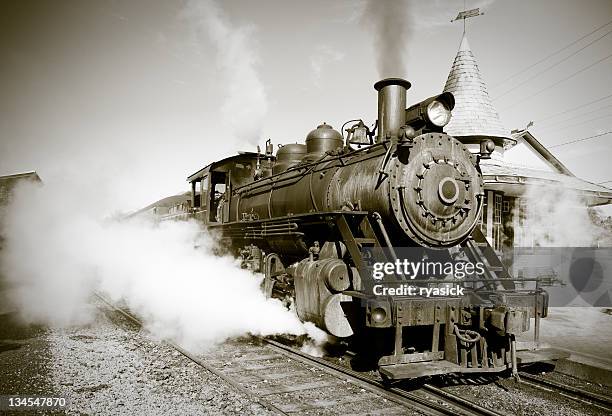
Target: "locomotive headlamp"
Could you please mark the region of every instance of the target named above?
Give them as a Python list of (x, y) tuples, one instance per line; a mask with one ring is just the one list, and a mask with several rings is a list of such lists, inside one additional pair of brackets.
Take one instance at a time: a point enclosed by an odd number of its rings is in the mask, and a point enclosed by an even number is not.
[(385, 327), (389, 327), (391, 324), (391, 315), (389, 309), (389, 305), (382, 303), (375, 303), (369, 305), (368, 309), (367, 318), (367, 325), (371, 327), (376, 327), (380, 328)]
[(441, 101), (433, 100), (427, 107), (427, 116), (430, 122), (435, 125), (439, 127), (443, 127), (450, 121), (451, 117), (451, 112)]
[(385, 310), (381, 307), (376, 307), (371, 311), (372, 320), (378, 323), (383, 322), (386, 318), (387, 314)]
[(440, 129), (449, 123), (451, 118), (451, 112), (455, 105), (454, 95), (449, 92), (431, 97), (406, 109), (406, 124), (410, 125), (416, 130), (420, 129), (427, 126), (434, 129)]

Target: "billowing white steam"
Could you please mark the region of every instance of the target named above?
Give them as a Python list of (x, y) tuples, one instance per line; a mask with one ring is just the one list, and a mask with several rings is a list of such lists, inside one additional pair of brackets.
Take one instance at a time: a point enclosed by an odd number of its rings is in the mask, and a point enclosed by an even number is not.
[(586, 203), (577, 192), (560, 184), (549, 184), (540, 186), (532, 185), (528, 188), (524, 197), (526, 201), (523, 224), (517, 231), (524, 234), (527, 243), (544, 247), (586, 247), (595, 245), (603, 230), (594, 225), (589, 216)]
[(216, 52), (214, 59), (219, 68), (221, 76), (218, 83), (224, 86), (224, 100), (221, 108), (225, 122), (232, 128), (234, 136), (239, 139), (254, 144), (258, 143), (262, 127), (262, 121), (268, 110), (268, 105), (265, 89), (256, 68), (258, 63), (257, 46), (254, 41), (253, 35), (255, 28), (251, 26), (237, 26), (231, 22), (216, 2), (212, 0), (190, 0), (182, 11), (181, 16), (192, 25), (195, 30), (198, 41), (206, 42), (208, 39), (212, 44)]
[(0, 254), (1, 274), (5, 276), (12, 291), (12, 298), (24, 318), (31, 322), (58, 325), (86, 323), (91, 317), (86, 306), (93, 291), (102, 291), (115, 300), (123, 300), (135, 312), (144, 318), (147, 327), (159, 337), (176, 339), (189, 345), (203, 345), (246, 333), (264, 334), (279, 333), (304, 334), (305, 329), (293, 312), (288, 311), (276, 300), (265, 299), (259, 287), (261, 278), (239, 268), (234, 258), (213, 256), (210, 250), (213, 243), (210, 237), (202, 233), (197, 224), (189, 222), (173, 222), (156, 225), (142, 221), (101, 221), (88, 211), (87, 205), (96, 201), (62, 184), (47, 183), (42, 187), (27, 183), (17, 188), (3, 225), (4, 249)]
[(391, 77), (407, 77), (407, 46), (412, 25), (408, 2), (404, 0), (368, 0), (361, 20), (372, 30), (378, 70), (380, 78)]

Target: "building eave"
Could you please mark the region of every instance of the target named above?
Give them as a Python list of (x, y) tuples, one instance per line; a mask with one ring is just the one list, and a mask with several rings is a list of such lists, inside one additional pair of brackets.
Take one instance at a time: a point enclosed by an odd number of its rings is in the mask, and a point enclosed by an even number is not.
[(521, 140), (529, 148), (545, 163), (551, 168), (558, 173), (570, 176), (575, 176), (569, 169), (527, 130), (522, 130), (513, 134), (514, 138)]
[(40, 177), (37, 173), (36, 171), (28, 171), (24, 172), (16, 173), (5, 175), (0, 175), (0, 180), (18, 179), (25, 178), (41, 182), (42, 181)]
[(607, 205), (612, 203), (612, 190), (602, 190), (600, 191), (585, 189), (573, 186), (569, 186), (558, 180), (516, 175), (483, 175), (484, 186), (486, 190), (492, 190), (502, 192), (509, 196), (522, 196), (526, 193), (529, 186), (563, 185), (574, 192), (580, 197), (586, 200), (589, 206)]

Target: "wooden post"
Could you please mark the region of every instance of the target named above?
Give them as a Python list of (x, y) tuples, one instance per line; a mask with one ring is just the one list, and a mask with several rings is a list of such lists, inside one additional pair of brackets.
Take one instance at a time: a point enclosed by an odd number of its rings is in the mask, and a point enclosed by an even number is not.
[(486, 237), (490, 245), (494, 247), (493, 240), (493, 224), (494, 202), (494, 191), (488, 191), (486, 196), (487, 200), (486, 225)]

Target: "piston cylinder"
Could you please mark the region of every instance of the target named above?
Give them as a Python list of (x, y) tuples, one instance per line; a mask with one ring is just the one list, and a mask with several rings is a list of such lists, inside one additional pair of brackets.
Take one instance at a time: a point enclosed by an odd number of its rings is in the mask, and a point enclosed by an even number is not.
[(341, 303), (350, 302), (351, 298), (341, 293), (350, 287), (350, 279), (347, 265), (341, 259), (323, 259), (315, 261), (306, 259), (300, 262), (295, 269), (294, 279), (296, 296), (296, 310), (299, 317), (303, 320), (312, 322), (320, 328), (338, 337), (346, 337), (351, 336), (353, 332)]

